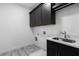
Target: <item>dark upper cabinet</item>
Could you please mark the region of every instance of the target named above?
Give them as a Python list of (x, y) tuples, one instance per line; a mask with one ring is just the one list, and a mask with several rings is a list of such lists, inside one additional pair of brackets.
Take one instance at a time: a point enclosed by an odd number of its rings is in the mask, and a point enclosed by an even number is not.
[(37, 8), (34, 12), (33, 16), (36, 18), (32, 20), (34, 22), (35, 20), (34, 27), (35, 25), (39, 26), (41, 23), (40, 18), (41, 20), (41, 7)]
[(34, 22), (35, 24), (35, 17), (34, 16), (35, 12), (32, 12), (30, 15), (30, 19), (33, 19), (31, 20), (30, 21), (30, 26), (35, 26)]
[(52, 15), (51, 11), (52, 9), (51, 8), (52, 4), (48, 4), (50, 5), (43, 3), (42, 3), (39, 5), (34, 9), (30, 12), (30, 25), (31, 27), (44, 25), (55, 24), (55, 15), (54, 17), (55, 13), (54, 11)]
[(44, 25), (55, 24), (55, 15), (56, 11), (60, 10), (74, 4), (75, 3), (52, 3), (48, 4), (44, 3), (42, 3), (40, 4), (30, 12), (30, 25), (31, 27)]
[(44, 25), (51, 24), (51, 5), (44, 4), (40, 7), (42, 7), (42, 17), (41, 15), (42, 20), (41, 24)]
[(74, 4), (76, 3), (55, 3), (54, 6), (51, 7), (54, 8), (55, 11), (57, 11), (65, 8)]
[(30, 13), (30, 26), (39, 26), (41, 23), (40, 18), (41, 20), (41, 7), (38, 8), (34, 10), (34, 11)]

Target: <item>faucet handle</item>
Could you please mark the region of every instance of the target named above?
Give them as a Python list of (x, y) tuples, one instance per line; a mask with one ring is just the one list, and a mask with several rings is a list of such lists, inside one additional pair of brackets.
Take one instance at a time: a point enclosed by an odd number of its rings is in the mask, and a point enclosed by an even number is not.
[(67, 38), (70, 38), (72, 36), (68, 35), (67, 34)]
[(60, 34), (64, 34), (64, 32), (60, 32)]
[(64, 31), (62, 32), (66, 33), (68, 32)]

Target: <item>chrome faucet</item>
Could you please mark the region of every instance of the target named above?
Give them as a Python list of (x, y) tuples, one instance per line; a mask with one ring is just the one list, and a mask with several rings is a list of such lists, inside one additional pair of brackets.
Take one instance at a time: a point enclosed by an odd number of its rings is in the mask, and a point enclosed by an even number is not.
[(65, 31), (64, 32), (60, 32), (61, 34), (65, 34), (64, 35), (65, 40), (67, 37), (67, 32)]

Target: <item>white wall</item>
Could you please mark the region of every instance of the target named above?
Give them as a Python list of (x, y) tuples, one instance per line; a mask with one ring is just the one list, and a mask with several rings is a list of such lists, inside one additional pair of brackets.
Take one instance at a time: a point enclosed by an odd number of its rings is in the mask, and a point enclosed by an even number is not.
[(28, 10), (21, 7), (17, 5), (13, 4), (0, 4), (0, 53), (7, 51), (11, 49), (13, 49), (21, 46), (25, 46), (29, 44), (34, 43), (34, 38), (31, 31), (29, 27), (29, 17)]
[(73, 5), (68, 7), (61, 10), (57, 12), (57, 19), (61, 20), (62, 27), (62, 31), (64, 31), (64, 30), (69, 34), (71, 35), (79, 38), (79, 4), (75, 4)]

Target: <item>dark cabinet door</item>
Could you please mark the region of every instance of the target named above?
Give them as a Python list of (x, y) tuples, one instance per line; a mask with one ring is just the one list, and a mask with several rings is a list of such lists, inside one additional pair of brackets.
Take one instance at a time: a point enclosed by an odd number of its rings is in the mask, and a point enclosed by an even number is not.
[(51, 22), (53, 24), (55, 24), (56, 20), (55, 22), (56, 17), (56, 13), (53, 7), (52, 6), (56, 4), (55, 3), (51, 3)]
[(51, 10), (51, 4), (47, 5), (49, 4), (40, 4), (39, 6), (35, 8), (31, 13), (30, 11), (30, 25), (31, 27), (44, 25), (55, 24), (55, 12), (52, 13)]
[(51, 24), (55, 24), (56, 22), (56, 21), (55, 18), (56, 20), (55, 16), (56, 18), (55, 12), (54, 10), (51, 14)]
[(48, 40), (47, 43), (47, 55), (50, 56), (79, 56), (79, 49), (77, 48), (76, 48), (62, 44), (51, 41)]
[(38, 8), (34, 10), (34, 11), (30, 13), (30, 26), (32, 26), (32, 27), (41, 25), (41, 7), (38, 7)]
[(49, 4), (44, 4), (40, 7), (42, 7), (42, 25), (52, 24), (51, 23), (51, 4), (47, 5)]
[(36, 26), (40, 26), (41, 24), (41, 7), (40, 7), (36, 9), (35, 12), (34, 17), (35, 15), (35, 24)]
[(47, 56), (57, 56), (58, 54), (58, 49), (54, 44), (53, 42), (48, 40), (47, 43)]
[(34, 17), (35, 13), (36, 12), (32, 12), (31, 14), (30, 12), (30, 26), (32, 26), (32, 27), (36, 25), (35, 22), (35, 15)]
[(72, 47), (64, 45), (61, 45), (59, 49), (60, 49), (60, 56), (79, 56), (79, 49)]

